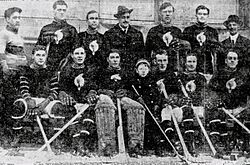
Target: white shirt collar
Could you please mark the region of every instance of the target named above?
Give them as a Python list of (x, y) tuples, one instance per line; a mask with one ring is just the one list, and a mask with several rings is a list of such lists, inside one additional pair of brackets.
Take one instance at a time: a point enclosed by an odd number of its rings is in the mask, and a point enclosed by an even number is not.
[(120, 23), (119, 26), (123, 32), (124, 31), (126, 33), (127, 33), (129, 26), (128, 26), (125, 28), (121, 27)]
[(236, 34), (232, 36), (233, 35), (230, 35), (230, 39), (234, 41), (234, 45), (235, 44), (237, 39), (239, 35), (239, 33)]

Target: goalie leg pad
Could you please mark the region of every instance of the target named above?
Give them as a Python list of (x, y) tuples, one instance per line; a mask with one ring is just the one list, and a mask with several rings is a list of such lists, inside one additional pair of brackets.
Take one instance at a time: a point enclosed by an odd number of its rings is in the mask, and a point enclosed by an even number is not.
[(128, 147), (130, 151), (135, 149), (136, 148), (140, 150), (144, 149), (143, 148), (144, 136), (145, 115), (145, 110), (143, 106), (139, 103), (127, 97), (123, 97), (121, 100), (122, 108), (123, 109), (126, 111), (127, 124), (128, 140)]
[(98, 139), (98, 151), (99, 155), (111, 155), (116, 152), (116, 137), (115, 118), (115, 113), (116, 109), (113, 102), (109, 96), (104, 95), (100, 95), (100, 96), (95, 108), (96, 123)]

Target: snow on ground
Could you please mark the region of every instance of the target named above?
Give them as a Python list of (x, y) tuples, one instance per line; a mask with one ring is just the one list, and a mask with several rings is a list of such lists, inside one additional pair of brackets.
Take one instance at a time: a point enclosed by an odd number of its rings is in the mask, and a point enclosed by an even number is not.
[[(46, 151), (39, 152), (35, 150), (28, 150), (22, 149), (18, 152), (12, 149), (5, 150), (1, 148), (0, 153), (0, 165), (58, 165), (84, 165), (82, 164), (91, 165), (182, 165), (186, 164), (179, 159), (180, 158), (174, 157), (158, 157), (154, 156), (137, 158), (131, 158), (117, 155), (117, 156), (111, 158), (107, 157), (88, 157), (74, 156), (68, 153), (63, 153), (59, 155), (55, 155), (54, 153), (49, 153)], [(235, 161), (220, 159), (216, 159), (204, 154), (200, 154), (197, 158), (193, 158), (196, 163), (190, 163), (190, 165), (250, 165), (250, 160), (249, 162), (244, 158), (240, 158)]]

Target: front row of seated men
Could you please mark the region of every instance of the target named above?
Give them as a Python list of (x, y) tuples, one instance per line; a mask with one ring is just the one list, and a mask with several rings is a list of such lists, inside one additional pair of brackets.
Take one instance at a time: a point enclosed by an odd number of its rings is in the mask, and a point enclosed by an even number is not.
[[(195, 54), (189, 52), (185, 59), (185, 68), (183, 72), (177, 73), (168, 69), (168, 56), (165, 51), (159, 50), (156, 55), (156, 66), (151, 67), (147, 60), (142, 59), (137, 62), (133, 73), (127, 71), (120, 62), (121, 58), (118, 50), (112, 49), (107, 58), (107, 67), (98, 68), (84, 65), (86, 54), (84, 48), (80, 47), (76, 48), (67, 58), (62, 61), (58, 70), (55, 74), (49, 75), (46, 64), (47, 53), (45, 47), (37, 45), (33, 52), (33, 62), (27, 67), (22, 67), (17, 75), (19, 76), (18, 87), (20, 96), (11, 112), (12, 134), (16, 146), (22, 142), (25, 119), (32, 119), (36, 115), (46, 114), (52, 119), (47, 121), (47, 125), (53, 127), (53, 131), (47, 131), (48, 136), (51, 136), (76, 114), (78, 110), (73, 106), (77, 103), (87, 103), (91, 106), (53, 142), (57, 149), (67, 149), (78, 154), (85, 155), (91, 152), (105, 156), (109, 156), (117, 154), (118, 139), (117, 134), (118, 116), (117, 107), (121, 105), (126, 151), (132, 156), (147, 154), (154, 154), (162, 156), (173, 151), (143, 105), (147, 105), (175, 147), (179, 149), (179, 139), (172, 121), (172, 114), (176, 117), (189, 152), (196, 156), (195, 130), (194, 123), (194, 112), (204, 119), (206, 115), (206, 122), (209, 126), (208, 130), (210, 137), (218, 152), (222, 154), (228, 153), (241, 144), (241, 151), (249, 152), (249, 137), (244, 130), (240, 131), (238, 125), (227, 127), (226, 119), (229, 119), (220, 108), (221, 105), (230, 110), (234, 114), (238, 107), (243, 106), (247, 103), (247, 96), (249, 80), (249, 72), (245, 69), (238, 70), (237, 65), (239, 60), (236, 52), (228, 52), (225, 61), (226, 66), (207, 83), (205, 76), (196, 72), (197, 58)], [(236, 114), (243, 123), (247, 123), (249, 119), (248, 110)], [(168, 96), (162, 94), (164, 89)]]

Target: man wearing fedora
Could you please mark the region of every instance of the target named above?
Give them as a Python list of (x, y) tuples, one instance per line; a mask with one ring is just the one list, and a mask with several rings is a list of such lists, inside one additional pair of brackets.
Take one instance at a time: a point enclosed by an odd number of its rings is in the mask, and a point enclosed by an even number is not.
[[(248, 66), (249, 61), (248, 59), (250, 40), (247, 38), (239, 34), (239, 30), (243, 23), (237, 15), (230, 15), (226, 21), (223, 24), (227, 29), (229, 32), (229, 37), (221, 42), (225, 52), (229, 51), (227, 50), (232, 50), (236, 52), (237, 52), (239, 60), (239, 66), (237, 67)], [(224, 63), (225, 55), (222, 58), (222, 55), (220, 60), (218, 57), (218, 64), (221, 60), (222, 65)]]
[(111, 49), (116, 49), (120, 51), (120, 55), (122, 60), (120, 65), (122, 65), (129, 70), (132, 70), (137, 60), (141, 58), (144, 54), (144, 47), (143, 34), (139, 31), (130, 25), (130, 21), (131, 13), (134, 9), (128, 9), (127, 7), (123, 6), (118, 6), (118, 8), (117, 13), (113, 16), (117, 18), (119, 22), (113, 27), (104, 33), (104, 46), (103, 44), (104, 52), (107, 56)]

